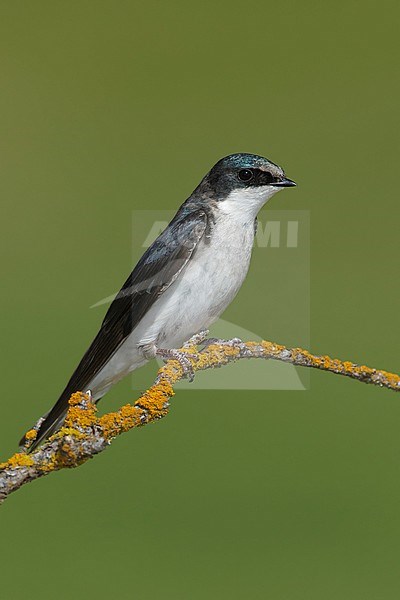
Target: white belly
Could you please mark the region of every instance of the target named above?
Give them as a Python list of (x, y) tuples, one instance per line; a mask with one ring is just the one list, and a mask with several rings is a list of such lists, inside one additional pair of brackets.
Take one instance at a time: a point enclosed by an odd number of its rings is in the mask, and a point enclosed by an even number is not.
[(159, 348), (178, 348), (191, 336), (203, 329), (207, 329), (222, 313), (234, 298), (242, 284), (248, 270), (254, 238), (254, 220), (244, 219), (239, 215), (224, 215), (216, 220), (209, 240), (203, 238), (193, 256), (174, 283), (158, 299), (110, 360), (89, 385), (95, 399), (100, 398), (112, 385), (132, 371), (147, 362), (138, 346), (155, 344)]

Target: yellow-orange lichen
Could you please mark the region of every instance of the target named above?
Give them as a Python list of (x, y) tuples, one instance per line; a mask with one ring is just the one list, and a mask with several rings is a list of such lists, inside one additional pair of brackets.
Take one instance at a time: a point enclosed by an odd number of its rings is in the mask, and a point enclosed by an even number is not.
[(97, 419), (96, 416), (97, 409), (96, 405), (92, 402), (88, 396), (80, 392), (77, 392), (71, 396), (69, 403), (69, 407), (65, 422), (66, 427), (76, 428), (77, 427), (86, 428), (91, 427), (96, 424)]
[[(134, 405), (128, 404), (120, 408), (117, 412), (105, 414), (97, 420), (102, 431), (105, 438), (109, 439), (134, 427), (137, 427), (166, 415), (168, 410), (168, 400), (174, 393), (172, 386), (165, 378), (148, 390), (136, 401)], [(145, 416), (144, 420), (141, 419)]]
[(253, 342), (247, 342), (246, 345), (251, 350), (258, 345), (261, 345), (268, 355), (274, 356), (285, 350), (287, 350), (285, 346), (277, 344), (263, 340), (263, 341), (258, 344), (259, 343)]
[(35, 429), (30, 429), (30, 430), (26, 432), (25, 437), (26, 440), (30, 442), (31, 442), (36, 439), (37, 435), (37, 430)]
[(168, 396), (162, 391), (155, 388), (147, 391), (140, 399), (136, 404), (148, 412), (150, 416), (154, 414), (162, 412), (166, 407)]
[(140, 410), (128, 403), (116, 412), (103, 415), (98, 421), (100, 427), (105, 438), (108, 439), (114, 437), (119, 434), (141, 424), (140, 415)]
[(73, 427), (68, 427), (64, 425), (64, 426), (49, 438), (49, 441), (51, 441), (63, 438), (66, 436), (71, 436), (76, 438), (77, 439), (83, 439), (85, 438), (85, 434)]
[(55, 452), (48, 457), (46, 461), (39, 465), (38, 464), (38, 469), (41, 473), (46, 474), (52, 472), (52, 471), (60, 469), (61, 467), (59, 465)]
[(4, 463), (0, 463), (0, 470), (11, 468), (20, 467), (29, 467), (35, 465), (34, 461), (31, 456), (25, 453), (16, 453)]

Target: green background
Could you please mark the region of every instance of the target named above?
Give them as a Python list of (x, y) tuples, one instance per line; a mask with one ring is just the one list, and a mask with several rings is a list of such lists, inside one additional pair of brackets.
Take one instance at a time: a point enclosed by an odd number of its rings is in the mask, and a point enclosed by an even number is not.
[[(1, 454), (5, 459), (14, 449), (20, 434), (51, 405), (99, 325), (103, 311), (87, 308), (119, 287), (131, 269), (131, 217), (133, 209), (175, 209), (216, 159), (237, 150), (260, 153), (283, 165), (299, 186), (272, 199), (271, 207), (311, 211), (311, 349), (393, 371), (398, 370), (398, 176), (399, 151), (398, 2), (166, 2), (42, 1), (3, 2), (0, 6), (1, 91), (0, 95), (1, 277)], [(58, 473), (24, 488), (7, 500), (0, 512), (1, 594), (6, 600), (92, 598), (144, 599), (269, 598), (284, 600), (391, 600), (400, 597), (400, 477), (399, 399), (392, 393), (321, 372), (314, 372), (309, 392), (179, 392), (168, 417), (161, 422), (123, 436), (105, 453), (79, 469)], [(270, 288), (265, 306), (265, 335), (283, 343), (298, 343), (295, 321), (287, 333), (295, 289), (274, 303), (275, 289)], [(253, 272), (224, 318), (244, 323), (259, 288)], [(133, 397), (128, 380), (107, 396), (102, 409), (115, 408)]]

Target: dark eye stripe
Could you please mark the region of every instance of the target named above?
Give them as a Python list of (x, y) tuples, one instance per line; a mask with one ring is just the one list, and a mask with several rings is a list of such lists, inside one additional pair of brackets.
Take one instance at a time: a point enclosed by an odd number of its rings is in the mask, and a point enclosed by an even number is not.
[(245, 183), (250, 183), (253, 185), (266, 185), (276, 183), (277, 179), (271, 172), (258, 169), (241, 169), (238, 173), (238, 179)]
[(269, 172), (267, 171), (263, 171), (261, 177), (261, 181), (265, 184), (276, 182), (275, 181), (276, 178)]

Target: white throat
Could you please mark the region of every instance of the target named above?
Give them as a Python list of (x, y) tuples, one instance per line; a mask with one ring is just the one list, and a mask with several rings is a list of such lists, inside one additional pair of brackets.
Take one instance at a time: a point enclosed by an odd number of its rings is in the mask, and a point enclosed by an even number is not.
[(244, 189), (238, 189), (231, 192), (225, 200), (220, 201), (218, 207), (221, 212), (228, 215), (240, 214), (242, 217), (254, 220), (262, 207), (273, 195), (282, 189), (281, 187), (267, 186), (262, 186), (258, 187), (251, 187)]

